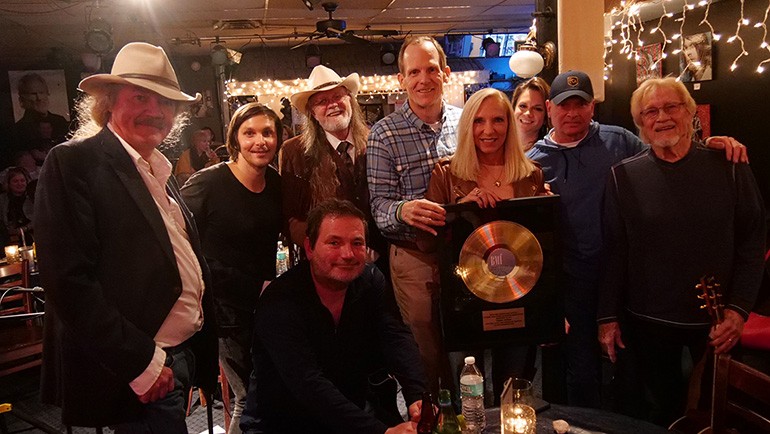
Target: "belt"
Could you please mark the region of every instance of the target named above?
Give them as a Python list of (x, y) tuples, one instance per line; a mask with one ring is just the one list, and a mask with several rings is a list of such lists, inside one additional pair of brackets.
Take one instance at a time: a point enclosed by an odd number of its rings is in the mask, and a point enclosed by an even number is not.
[(420, 251), (419, 247), (417, 245), (414, 241), (402, 240), (388, 239), (389, 243), (398, 247), (411, 250)]

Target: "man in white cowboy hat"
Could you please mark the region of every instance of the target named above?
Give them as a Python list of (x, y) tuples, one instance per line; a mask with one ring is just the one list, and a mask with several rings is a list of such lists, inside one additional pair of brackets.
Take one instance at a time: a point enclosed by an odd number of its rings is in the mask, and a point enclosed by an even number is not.
[[(281, 167), (284, 215), (288, 217), (289, 232), (294, 243), (302, 247), (305, 238), (306, 220), (309, 210), (320, 202), (333, 197), (352, 201), (372, 222), (366, 178), (366, 160), (365, 155), (366, 141), (369, 131), (356, 97), (359, 86), (359, 75), (355, 72), (343, 78), (330, 68), (320, 65), (313, 69), (307, 82), (310, 89), (291, 95), (291, 103), (307, 117), (300, 135), (287, 141), (282, 146)], [(377, 230), (371, 231), (368, 245), (384, 257), (384, 242)]]
[(42, 282), (46, 290), (46, 319), (41, 389), (43, 401), (61, 406), (63, 423), (78, 426), (112, 426), (117, 433), (186, 433), (185, 400), (191, 382), (209, 391), (216, 384), (217, 348), (208, 283), (208, 270), (202, 256), (193, 217), (181, 200), (168, 160), (155, 148), (168, 137), (186, 106), (199, 98), (182, 93), (174, 71), (163, 49), (146, 43), (129, 43), (117, 54), (111, 74), (92, 75), (79, 84), (89, 99), (81, 103), (81, 126), (74, 139), (55, 147), (48, 156), (39, 179), (36, 211), (40, 213), (40, 231), (36, 233)]

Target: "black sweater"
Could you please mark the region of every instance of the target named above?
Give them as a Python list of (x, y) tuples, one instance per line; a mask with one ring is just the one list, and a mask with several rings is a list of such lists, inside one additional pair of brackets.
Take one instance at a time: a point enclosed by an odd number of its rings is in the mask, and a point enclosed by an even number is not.
[(604, 221), (606, 254), (604, 262), (605, 270), (598, 313), (599, 323), (615, 320), (625, 310), (644, 319), (682, 327), (705, 327), (710, 323), (708, 313), (698, 308), (702, 304), (694, 287), (702, 276), (712, 273), (722, 285), (726, 306), (746, 318), (754, 304), (762, 275), (766, 226), (762, 200), (750, 168), (745, 164), (735, 165), (725, 160), (723, 153), (693, 146), (685, 157), (673, 163), (658, 159), (651, 149), (614, 166), (605, 192)]

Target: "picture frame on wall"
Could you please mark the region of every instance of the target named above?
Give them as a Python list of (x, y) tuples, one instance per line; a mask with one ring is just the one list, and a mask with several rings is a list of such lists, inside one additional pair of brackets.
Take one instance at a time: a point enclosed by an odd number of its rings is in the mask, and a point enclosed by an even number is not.
[(662, 43), (657, 43), (644, 46), (639, 50), (638, 56), (636, 62), (637, 86), (649, 78), (662, 78)]
[(26, 71), (8, 71), (14, 117), (16, 138), (20, 149), (26, 149), (45, 148), (65, 140), (71, 122), (64, 70), (28, 70)]
[(682, 36), (682, 49), (680, 57), (680, 78), (682, 82), (693, 82), (708, 81), (713, 79), (713, 60), (712, 45), (713, 37), (711, 32), (698, 33), (698, 34)]
[(696, 114), (693, 119), (693, 125), (694, 129), (693, 134), (694, 135), (693, 139), (701, 142), (711, 136), (711, 117), (710, 104), (698, 104), (696, 107)]

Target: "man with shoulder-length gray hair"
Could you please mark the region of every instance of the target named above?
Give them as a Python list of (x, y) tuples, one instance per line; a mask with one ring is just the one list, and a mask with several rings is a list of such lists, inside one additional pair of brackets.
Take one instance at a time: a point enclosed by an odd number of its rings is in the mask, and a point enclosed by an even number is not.
[[(612, 361), (616, 360), (616, 348), (625, 348), (624, 362), (619, 365), (619, 385), (638, 385), (615, 395), (622, 402), (621, 409), (665, 426), (684, 413), (687, 396), (687, 381), (681, 370), (683, 349), (687, 348), (695, 365), (710, 345), (717, 354), (729, 352), (740, 340), (745, 320), (754, 305), (762, 278), (766, 227), (763, 203), (749, 165), (725, 160), (723, 153), (698, 146), (692, 141), (692, 123), (696, 104), (682, 83), (672, 78), (646, 80), (632, 95), (631, 108), (634, 121), (649, 149), (614, 166), (607, 182), (603, 215), (606, 272), (600, 290), (598, 313), (600, 344)], [(714, 327), (706, 310), (701, 309), (695, 286), (707, 275), (713, 275), (723, 290), (724, 313), (722, 322)], [(635, 366), (638, 372), (630, 372), (628, 366)]]
[[(282, 148), (281, 168), (284, 214), (288, 219), (289, 234), (296, 245), (302, 246), (304, 242), (307, 216), (310, 209), (327, 199), (336, 198), (352, 201), (367, 217), (367, 221), (372, 221), (369, 205), (369, 195), (366, 178), (366, 143), (369, 130), (356, 97), (360, 84), (359, 75), (355, 72), (343, 78), (337, 72), (320, 64), (313, 69), (308, 80), (308, 90), (293, 94), (290, 99), (293, 106), (306, 117), (300, 135), (285, 142)], [(385, 254), (380, 234), (373, 231), (367, 244), (381, 255)]]
[(210, 391), (215, 386), (218, 368), (208, 271), (202, 255), (193, 216), (182, 201), (168, 161), (156, 148), (168, 137), (186, 106), (200, 99), (181, 92), (175, 73), (163, 49), (146, 43), (129, 43), (117, 54), (111, 74), (92, 75), (80, 82), (80, 88), (90, 96), (80, 104), (82, 125), (75, 138), (52, 149), (45, 162), (39, 179), (35, 205), (39, 226), (36, 231), (37, 250), (47, 299), (41, 390), (43, 401), (62, 407), (62, 421), (69, 426), (112, 427), (116, 433), (187, 433), (184, 404), (191, 383)]

